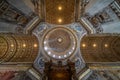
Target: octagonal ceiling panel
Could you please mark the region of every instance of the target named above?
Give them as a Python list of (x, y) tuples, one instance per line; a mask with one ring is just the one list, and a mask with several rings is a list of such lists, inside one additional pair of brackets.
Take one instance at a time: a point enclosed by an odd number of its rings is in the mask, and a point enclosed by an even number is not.
[(45, 1), (46, 5), (46, 22), (53, 24), (68, 24), (74, 22), (74, 12), (75, 0), (47, 0)]

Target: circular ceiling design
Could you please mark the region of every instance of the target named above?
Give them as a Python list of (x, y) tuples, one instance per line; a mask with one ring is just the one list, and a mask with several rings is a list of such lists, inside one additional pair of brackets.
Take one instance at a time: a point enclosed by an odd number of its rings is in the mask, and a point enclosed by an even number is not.
[(46, 54), (47, 52), (47, 55), (55, 59), (65, 59), (71, 56), (74, 52), (76, 48), (76, 38), (72, 30), (68, 29), (69, 28), (59, 27), (55, 27), (57, 28), (53, 28), (47, 31), (47, 32), (44, 36), (43, 43), (43, 47)]

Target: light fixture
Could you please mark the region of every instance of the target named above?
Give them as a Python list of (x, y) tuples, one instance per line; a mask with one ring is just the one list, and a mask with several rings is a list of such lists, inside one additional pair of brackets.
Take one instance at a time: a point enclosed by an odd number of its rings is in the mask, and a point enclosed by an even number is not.
[(26, 44), (23, 44), (23, 47), (26, 47)]
[(52, 56), (55, 57), (55, 55)]
[(58, 57), (61, 58), (61, 56)]
[(51, 53), (52, 52), (48, 52), (49, 56)]
[(62, 38), (59, 38), (57, 39), (59, 43), (62, 42)]
[(98, 46), (94, 43), (93, 46), (94, 47)]
[(61, 17), (60, 19), (59, 17), (58, 22), (61, 23), (62, 21)]
[(62, 6), (58, 6), (58, 10), (62, 10)]
[(14, 47), (13, 43), (12, 45), (11, 43), (11, 47)]
[(68, 53), (71, 54), (71, 52)]
[(64, 55), (64, 57), (67, 57), (67, 55)]
[(44, 41), (44, 44), (46, 44), (46, 41)]
[(86, 47), (86, 43), (85, 45), (83, 42), (82, 47)]
[(108, 44), (103, 45), (106, 47), (108, 47)]
[(48, 50), (48, 48), (46, 47), (43, 48), (46, 50)]
[(71, 48), (74, 50), (75, 48), (76, 47)]
[(34, 47), (37, 47), (37, 44), (34, 44)]

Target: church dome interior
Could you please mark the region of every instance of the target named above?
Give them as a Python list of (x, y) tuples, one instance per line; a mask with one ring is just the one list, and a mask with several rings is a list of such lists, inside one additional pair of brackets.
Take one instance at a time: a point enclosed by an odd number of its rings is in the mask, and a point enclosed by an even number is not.
[(0, 80), (120, 80), (120, 22), (120, 0), (0, 0)]
[(53, 30), (53, 28), (46, 33), (46, 36), (45, 34), (43, 39), (42, 43), (43, 41), (43, 46), (46, 53), (53, 58), (59, 59), (63, 59), (70, 56), (73, 52), (74, 53), (76, 46), (76, 39), (74, 35), (74, 34), (71, 33), (73, 32), (68, 29), (63, 27), (57, 27), (55, 28)]

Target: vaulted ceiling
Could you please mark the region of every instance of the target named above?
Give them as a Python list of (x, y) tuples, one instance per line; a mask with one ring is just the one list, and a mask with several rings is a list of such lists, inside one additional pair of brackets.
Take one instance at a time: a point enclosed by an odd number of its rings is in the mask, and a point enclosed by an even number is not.
[(75, 6), (74, 8), (75, 4), (75, 0), (47, 0), (45, 1), (46, 9), (46, 22), (54, 24), (68, 24), (74, 22), (74, 12), (75, 8), (74, 10)]

